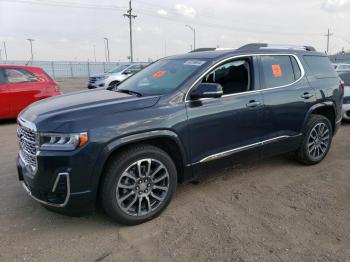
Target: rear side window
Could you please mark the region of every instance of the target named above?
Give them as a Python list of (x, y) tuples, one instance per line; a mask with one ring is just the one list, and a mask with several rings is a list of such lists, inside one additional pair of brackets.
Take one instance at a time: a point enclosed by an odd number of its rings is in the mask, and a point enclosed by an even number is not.
[(3, 84), (7, 83), (6, 82), (6, 79), (4, 74), (4, 70), (2, 69), (0, 69), (0, 85)]
[(350, 72), (346, 73), (341, 73), (339, 74), (340, 78), (344, 81), (346, 86), (350, 86)]
[(265, 80), (266, 88), (270, 88), (283, 86), (288, 85), (293, 83), (301, 77), (301, 70), (297, 62), (294, 57), (287, 55), (282, 55), (276, 56), (272, 55), (270, 56), (261, 56), (262, 69), (264, 76)]
[(304, 59), (306, 63), (311, 71), (312, 75), (316, 77), (317, 78), (334, 78), (338, 77), (338, 76), (328, 57), (324, 56), (304, 56)]
[(16, 69), (8, 68), (10, 69), (5, 69), (5, 74), (8, 83), (14, 83), (33, 82), (37, 82), (38, 80), (32, 73), (26, 70), (20, 69)]

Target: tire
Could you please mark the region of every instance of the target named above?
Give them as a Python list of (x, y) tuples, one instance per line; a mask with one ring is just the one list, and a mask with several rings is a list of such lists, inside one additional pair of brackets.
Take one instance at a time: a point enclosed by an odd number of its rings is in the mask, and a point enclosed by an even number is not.
[(107, 90), (114, 90), (112, 89), (116, 88), (116, 86), (121, 82), (117, 81), (112, 81), (108, 86)]
[(177, 172), (175, 164), (168, 154), (159, 148), (151, 145), (139, 145), (125, 150), (113, 157), (108, 164), (101, 185), (101, 195), (102, 207), (108, 215), (120, 223), (128, 225), (135, 225), (143, 223), (156, 217), (167, 207), (176, 189), (177, 183)]
[(320, 162), (325, 158), (328, 153), (331, 146), (332, 140), (333, 135), (332, 126), (328, 118), (321, 115), (311, 115), (311, 116), (306, 126), (303, 138), (302, 139), (301, 145), (297, 152), (297, 159), (302, 163), (306, 165), (314, 165)]

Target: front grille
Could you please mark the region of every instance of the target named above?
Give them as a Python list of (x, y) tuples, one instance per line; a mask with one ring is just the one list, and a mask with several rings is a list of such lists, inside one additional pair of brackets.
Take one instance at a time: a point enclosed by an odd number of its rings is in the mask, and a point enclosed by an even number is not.
[(98, 80), (97, 79), (96, 77), (90, 77), (89, 79), (89, 83), (93, 84), (94, 83)]
[(343, 102), (345, 104), (350, 104), (350, 96), (346, 97), (344, 97)]
[(36, 144), (36, 133), (32, 130), (26, 127), (19, 125), (17, 129), (17, 135), (19, 139), (20, 155), (25, 164), (30, 166), (33, 172), (37, 167), (37, 162), (36, 155), (37, 151)]

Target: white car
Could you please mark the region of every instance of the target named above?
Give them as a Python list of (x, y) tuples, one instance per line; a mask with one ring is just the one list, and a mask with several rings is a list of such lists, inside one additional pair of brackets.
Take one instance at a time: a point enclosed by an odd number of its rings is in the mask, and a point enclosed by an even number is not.
[(146, 65), (147, 64), (123, 64), (125, 65), (120, 65), (104, 74), (96, 75), (90, 77), (89, 80), (87, 88), (90, 89), (102, 88), (105, 89), (112, 88), (119, 84), (121, 82), (137, 72), (143, 69)]
[(350, 71), (350, 64), (339, 64), (335, 63), (334, 65), (333, 63), (334, 68), (337, 72), (346, 71)]
[(344, 94), (343, 105), (343, 120), (350, 121), (350, 71), (348, 72), (340, 72), (339, 75), (341, 79), (345, 82)]

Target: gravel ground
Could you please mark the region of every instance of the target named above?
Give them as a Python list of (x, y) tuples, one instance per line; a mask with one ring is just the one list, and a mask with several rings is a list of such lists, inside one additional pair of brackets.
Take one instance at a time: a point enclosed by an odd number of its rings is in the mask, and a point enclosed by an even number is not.
[[(15, 161), (17, 151), (16, 126), (15, 121), (2, 121), (0, 127), (0, 261), (181, 261), (350, 261), (350, 124), (344, 124), (335, 138), (330, 152), (326, 159), (319, 165), (307, 167), (282, 157), (277, 157), (253, 163), (248, 163), (208, 173), (198, 184), (179, 185), (176, 195), (167, 209), (159, 218), (142, 225), (131, 227), (122, 226), (115, 223), (99, 210), (93, 216), (77, 218), (64, 216), (48, 211), (30, 199), (23, 190), (17, 180)], [(68, 81), (58, 81), (64, 92), (82, 89), (86, 84), (86, 80), (77, 79)]]

